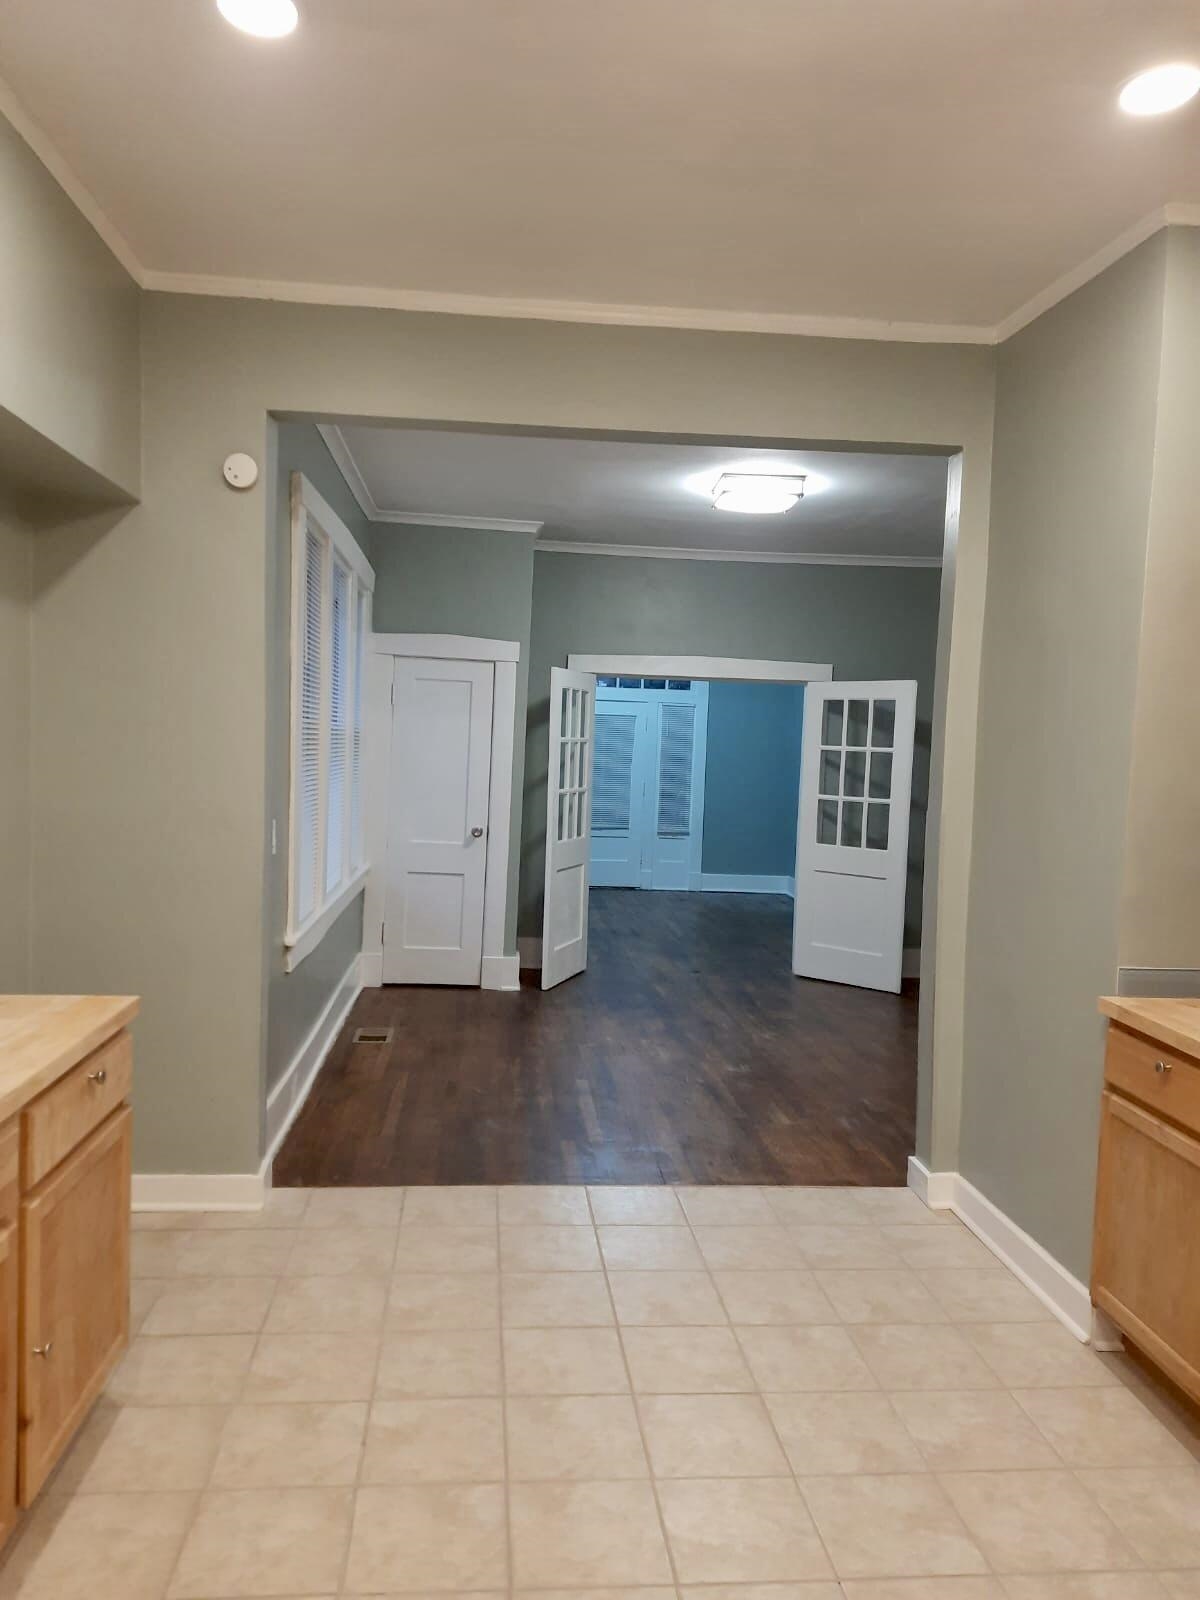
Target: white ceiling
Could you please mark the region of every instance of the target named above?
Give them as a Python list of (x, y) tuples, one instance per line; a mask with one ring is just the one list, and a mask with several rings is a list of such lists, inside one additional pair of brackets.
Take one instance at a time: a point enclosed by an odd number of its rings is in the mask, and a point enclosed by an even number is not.
[[(340, 433), (372, 513), (386, 518), (505, 521), (541, 524), (540, 541), (556, 544), (654, 548), (930, 562), (940, 560), (944, 534), (946, 463), (945, 457), (754, 449), (723, 446), (374, 427), (346, 427)], [(794, 509), (781, 515), (755, 516), (713, 511), (709, 491), (721, 471), (805, 472), (814, 487)]]
[(1165, 203), (1200, 206), (1200, 101), (1166, 119), (1132, 120), (1115, 109), (1116, 88), (1131, 72), (1172, 57), (1200, 57), (1200, 11), (1195, 0), (507, 0), (300, 0), (301, 27), (286, 41), (256, 41), (228, 27), (211, 0), (6, 0), (0, 10), (0, 64), (14, 92), (160, 288), (194, 275), (387, 292), (648, 307), (944, 325), (986, 331)]

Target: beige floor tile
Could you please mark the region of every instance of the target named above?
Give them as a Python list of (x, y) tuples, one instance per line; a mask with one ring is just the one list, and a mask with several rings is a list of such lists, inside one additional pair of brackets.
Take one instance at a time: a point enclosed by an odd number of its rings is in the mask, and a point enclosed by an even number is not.
[(106, 1392), (111, 1401), (124, 1405), (221, 1404), (238, 1399), (256, 1346), (254, 1335), (210, 1335), (167, 1338), (137, 1338), (110, 1378)]
[(685, 1226), (617, 1225), (602, 1225), (597, 1229), (605, 1266), (610, 1270), (650, 1271), (703, 1270), (704, 1264), (690, 1229)]
[(789, 1326), (737, 1327), (737, 1336), (759, 1388), (765, 1391), (795, 1392), (869, 1390), (877, 1388), (878, 1384), (846, 1329), (830, 1326)]
[(339, 1187), (312, 1189), (307, 1208), (303, 1214), (303, 1228), (308, 1229), (395, 1229), (399, 1222), (404, 1201), (404, 1190), (396, 1187)]
[(502, 1401), (498, 1398), (479, 1397), (377, 1401), (371, 1410), (360, 1481), (367, 1484), (500, 1482), (505, 1477), (505, 1449)]
[(173, 1279), (157, 1297), (141, 1329), (148, 1336), (191, 1334), (255, 1333), (262, 1329), (277, 1282), (276, 1278), (227, 1278)]
[(888, 1247), (880, 1229), (870, 1226), (835, 1225), (828, 1224), (792, 1227), (789, 1231), (799, 1262), (809, 1268), (844, 1269), (887, 1269), (895, 1266), (895, 1252)]
[(622, 1336), (634, 1388), (639, 1393), (711, 1393), (751, 1391), (755, 1386), (731, 1329), (717, 1327), (625, 1327)]
[(592, 1221), (585, 1188), (577, 1185), (509, 1185), (498, 1190), (499, 1220), (502, 1225), (590, 1225)]
[(231, 1410), (222, 1433), (211, 1485), (215, 1489), (238, 1489), (288, 1487), (331, 1487), (354, 1484), (366, 1425), (367, 1407), (365, 1401), (334, 1404), (241, 1405)]
[(187, 1234), (180, 1231), (136, 1231), (131, 1236), (131, 1275), (133, 1279), (150, 1278), (169, 1278), (177, 1275), (180, 1249)]
[(340, 1275), (335, 1277), (312, 1276), (285, 1277), (279, 1280), (265, 1323), (267, 1333), (343, 1333), (374, 1334), (381, 1330), (388, 1287), (386, 1279), (374, 1276)]
[[(1010, 1576), (1004, 1579), (1004, 1593), (1008, 1600), (1167, 1600), (1172, 1593), (1169, 1584), (1149, 1573), (1123, 1572), (1104, 1574), (1067, 1574), (1036, 1576)], [(1191, 1593), (1200, 1594), (1199, 1584)], [(1179, 1591), (1184, 1596), (1188, 1591)]]
[(802, 1186), (798, 1187), (767, 1187), (763, 1192), (777, 1220), (787, 1225), (846, 1225), (863, 1224), (871, 1220), (865, 1212), (859, 1190), (851, 1188)]
[(198, 1499), (194, 1494), (151, 1493), (88, 1494), (68, 1499), (45, 1495), (34, 1508), (0, 1570), (0, 1595), (6, 1600), (140, 1600), (161, 1600)]
[(911, 1190), (901, 1186), (888, 1187), (864, 1187), (851, 1191), (865, 1219), (878, 1225), (937, 1225), (960, 1229), (963, 1225), (948, 1210), (932, 1210)]
[(337, 1590), (350, 1524), (353, 1495), (347, 1489), (275, 1488), (214, 1492), (205, 1496), (186, 1540), (168, 1592), (171, 1600), (208, 1600), (209, 1596), (243, 1597)]
[[(631, 1587), (609, 1586), (604, 1588), (528, 1590), (514, 1590), (517, 1600), (676, 1600), (676, 1592), (673, 1587), (661, 1586), (639, 1586)], [(775, 1600), (789, 1600), (784, 1596), (777, 1596)]]
[(158, 1299), (172, 1280), (165, 1278), (133, 1278), (130, 1287), (130, 1337), (134, 1338), (140, 1333), (151, 1310)]
[(222, 1406), (160, 1406), (120, 1408), (102, 1401), (82, 1428), (51, 1485), (52, 1493), (191, 1491), (203, 1489), (208, 1480), (227, 1409)]
[(502, 1321), (509, 1327), (599, 1327), (613, 1325), (614, 1315), (604, 1274), (600, 1272), (533, 1273), (504, 1273), (500, 1287)]
[(965, 1229), (947, 1227), (935, 1228), (919, 1225), (888, 1225), (881, 1229), (882, 1236), (894, 1255), (913, 1268), (933, 1270), (942, 1269), (996, 1269), (996, 1258), (978, 1238)]
[(1006, 1269), (945, 1268), (921, 1271), (922, 1281), (944, 1309), (951, 1321), (965, 1323), (1029, 1323), (1051, 1321), (1052, 1313)]
[(800, 1266), (799, 1254), (789, 1232), (777, 1224), (755, 1226), (697, 1226), (694, 1231), (704, 1261), (711, 1270), (785, 1270)]
[(1131, 1543), (1146, 1564), (1158, 1568), (1200, 1568), (1200, 1470), (1192, 1469), (1131, 1468), (1081, 1471), (1080, 1478)]
[(268, 1194), (262, 1207), (256, 1209), (212, 1211), (197, 1214), (197, 1225), (209, 1231), (237, 1231), (262, 1228), (290, 1228), (302, 1226), (312, 1190), (305, 1188), (273, 1188)]
[(919, 1447), (929, 1468), (935, 1471), (957, 1471), (1054, 1468), (1062, 1464), (1059, 1458), (1010, 1394), (1000, 1390), (914, 1391), (893, 1394), (893, 1404)]
[(792, 1479), (662, 1480), (658, 1487), (664, 1522), (681, 1584), (777, 1582), (832, 1576), (831, 1569), (801, 1495)]
[(663, 1584), (671, 1575), (652, 1490), (647, 1482), (589, 1482), (585, 1483), (513, 1483), (510, 1493), (514, 1585), (531, 1587)]
[(1119, 1381), (1115, 1373), (1091, 1350), (1084, 1346), (1058, 1322), (974, 1324), (963, 1326), (963, 1333), (1004, 1385), (1013, 1388), (1095, 1386), (1113, 1385)]
[(612, 1328), (562, 1328), (540, 1329), (505, 1328), (503, 1335), (505, 1381), (509, 1395), (614, 1394), (628, 1392), (629, 1384), (617, 1334)]
[(310, 1334), (265, 1334), (260, 1337), (242, 1395), (245, 1403), (259, 1404), (289, 1402), (343, 1402), (370, 1399), (380, 1345), (378, 1335)]
[(567, 1227), (548, 1225), (511, 1226), (500, 1228), (500, 1253), (501, 1267), (504, 1272), (554, 1272), (599, 1271), (601, 1262), (594, 1231), (591, 1227)]
[(733, 1323), (750, 1325), (836, 1323), (838, 1318), (830, 1302), (810, 1271), (791, 1269), (769, 1271), (719, 1271), (714, 1274), (717, 1287)]
[(390, 1330), (484, 1330), (497, 1327), (499, 1322), (499, 1281), (496, 1275), (478, 1273), (398, 1273), (392, 1281), (385, 1311), (385, 1326)]
[(417, 1224), (447, 1227), (494, 1227), (497, 1217), (497, 1189), (489, 1185), (460, 1185), (456, 1186), (418, 1186), (407, 1189), (402, 1221), (406, 1224)]
[(689, 1222), (694, 1226), (751, 1225), (774, 1224), (776, 1217), (763, 1190), (756, 1186), (706, 1185), (702, 1186), (678, 1186), (675, 1191)]
[(488, 1396), (502, 1393), (499, 1339), (495, 1329), (388, 1332), (384, 1337), (375, 1393), (381, 1398)]
[(644, 1395), (638, 1403), (652, 1470), (657, 1477), (674, 1478), (769, 1476), (786, 1475), (788, 1466), (766, 1408), (760, 1396), (734, 1394)]
[[(1157, 1576), (1165, 1594), (1172, 1600), (1200, 1600), (1200, 1569), (1177, 1572), (1162, 1572)], [(1143, 1600), (1142, 1595), (1137, 1595), (1134, 1600)], [(1148, 1593), (1144, 1600), (1152, 1600)], [(1153, 1600), (1159, 1600), (1159, 1596), (1154, 1596)], [(1106, 1595), (1103, 1600), (1110, 1600)]]
[[(273, 1277), (283, 1272), (293, 1242), (301, 1236), (295, 1229), (259, 1229), (224, 1232), (193, 1232), (179, 1235), (175, 1270), (178, 1275), (200, 1277)], [(152, 1236), (159, 1239), (169, 1237), (165, 1235)]]
[(963, 1576), (885, 1579), (851, 1580), (842, 1585), (843, 1600), (1005, 1600), (1005, 1592), (999, 1580), (991, 1577), (967, 1577)]
[(684, 1600), (842, 1600), (842, 1589), (832, 1580), (812, 1580), (804, 1582), (759, 1584), (712, 1584), (681, 1587), (680, 1594)]
[(496, 1227), (427, 1225), (405, 1221), (401, 1225), (395, 1259), (395, 1270), (399, 1272), (448, 1273), (483, 1272), (494, 1274), (499, 1270)]
[(609, 1278), (618, 1322), (627, 1325), (725, 1325), (729, 1320), (709, 1273), (696, 1271), (610, 1271)]
[(682, 1210), (672, 1190), (665, 1186), (590, 1186), (587, 1191), (596, 1224), (678, 1225), (685, 1221)]
[(830, 1476), (801, 1479), (803, 1493), (839, 1577), (850, 1578), (983, 1574), (988, 1566), (934, 1477), (925, 1475)]
[(1081, 1571), (1115, 1571), (1139, 1565), (1132, 1549), (1073, 1473), (1066, 1471), (1035, 1471), (1027, 1472), (975, 1472), (942, 1475), (941, 1482), (995, 1571), (1002, 1573)]
[(999, 1387), (996, 1378), (958, 1329), (942, 1326), (925, 1326), (901, 1323), (897, 1325), (860, 1325), (851, 1330), (854, 1341), (881, 1386), (889, 1390), (921, 1390), (986, 1389)]
[(510, 1477), (515, 1481), (612, 1480), (648, 1477), (648, 1469), (633, 1402), (627, 1394), (559, 1397), (510, 1397), (507, 1403), (508, 1457)]
[(876, 1392), (769, 1394), (765, 1400), (794, 1472), (799, 1476), (820, 1476), (848, 1473), (910, 1473), (924, 1470), (922, 1457), (886, 1395)]
[(889, 1323), (933, 1324), (947, 1321), (946, 1312), (913, 1271), (908, 1270), (820, 1269), (815, 1274), (818, 1282), (829, 1297), (842, 1320), (851, 1324)]
[(287, 1276), (337, 1277), (346, 1275), (387, 1277), (391, 1273), (397, 1245), (397, 1231), (387, 1229), (341, 1228), (327, 1227), (301, 1232), (287, 1259), (284, 1271)]
[(1067, 1464), (1077, 1467), (1124, 1467), (1190, 1465), (1191, 1454), (1146, 1408), (1136, 1396), (1120, 1386), (1110, 1387), (1059, 1389), (1042, 1388), (1016, 1391), (1016, 1400)]
[(507, 1551), (504, 1491), (499, 1485), (420, 1485), (362, 1488), (357, 1492), (352, 1536), (344, 1590), (346, 1594), (380, 1596), (404, 1590), (443, 1591), (503, 1587), (507, 1584)]

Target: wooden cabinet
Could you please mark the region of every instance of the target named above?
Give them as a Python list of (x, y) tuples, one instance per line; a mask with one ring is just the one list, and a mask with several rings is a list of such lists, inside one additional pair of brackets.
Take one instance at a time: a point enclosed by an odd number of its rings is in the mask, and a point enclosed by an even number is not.
[(1183, 1389), (1200, 1400), (1200, 1037), (1192, 1057), (1176, 1038), (1166, 1043), (1115, 1022), (1110, 1025), (1103, 1096), (1092, 1271), (1092, 1300), (1124, 1334)]
[(10, 1222), (0, 1230), (0, 1546), (15, 1527), (18, 1511), (18, 1445), (19, 1325), (19, 1252), (17, 1227)]

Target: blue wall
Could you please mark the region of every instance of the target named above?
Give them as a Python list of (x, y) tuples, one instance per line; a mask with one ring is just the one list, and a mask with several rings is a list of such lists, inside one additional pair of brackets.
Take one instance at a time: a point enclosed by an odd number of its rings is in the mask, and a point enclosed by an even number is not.
[(727, 683), (710, 683), (702, 867), (703, 872), (789, 876), (794, 872), (797, 805), (800, 768), (803, 689), (801, 685)]

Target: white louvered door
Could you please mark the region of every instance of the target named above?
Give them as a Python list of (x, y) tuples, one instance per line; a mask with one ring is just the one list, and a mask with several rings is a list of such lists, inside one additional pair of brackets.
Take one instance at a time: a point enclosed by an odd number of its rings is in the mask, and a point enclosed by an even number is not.
[(640, 887), (647, 822), (650, 709), (643, 696), (611, 692), (596, 699), (591, 845), (591, 887)]

